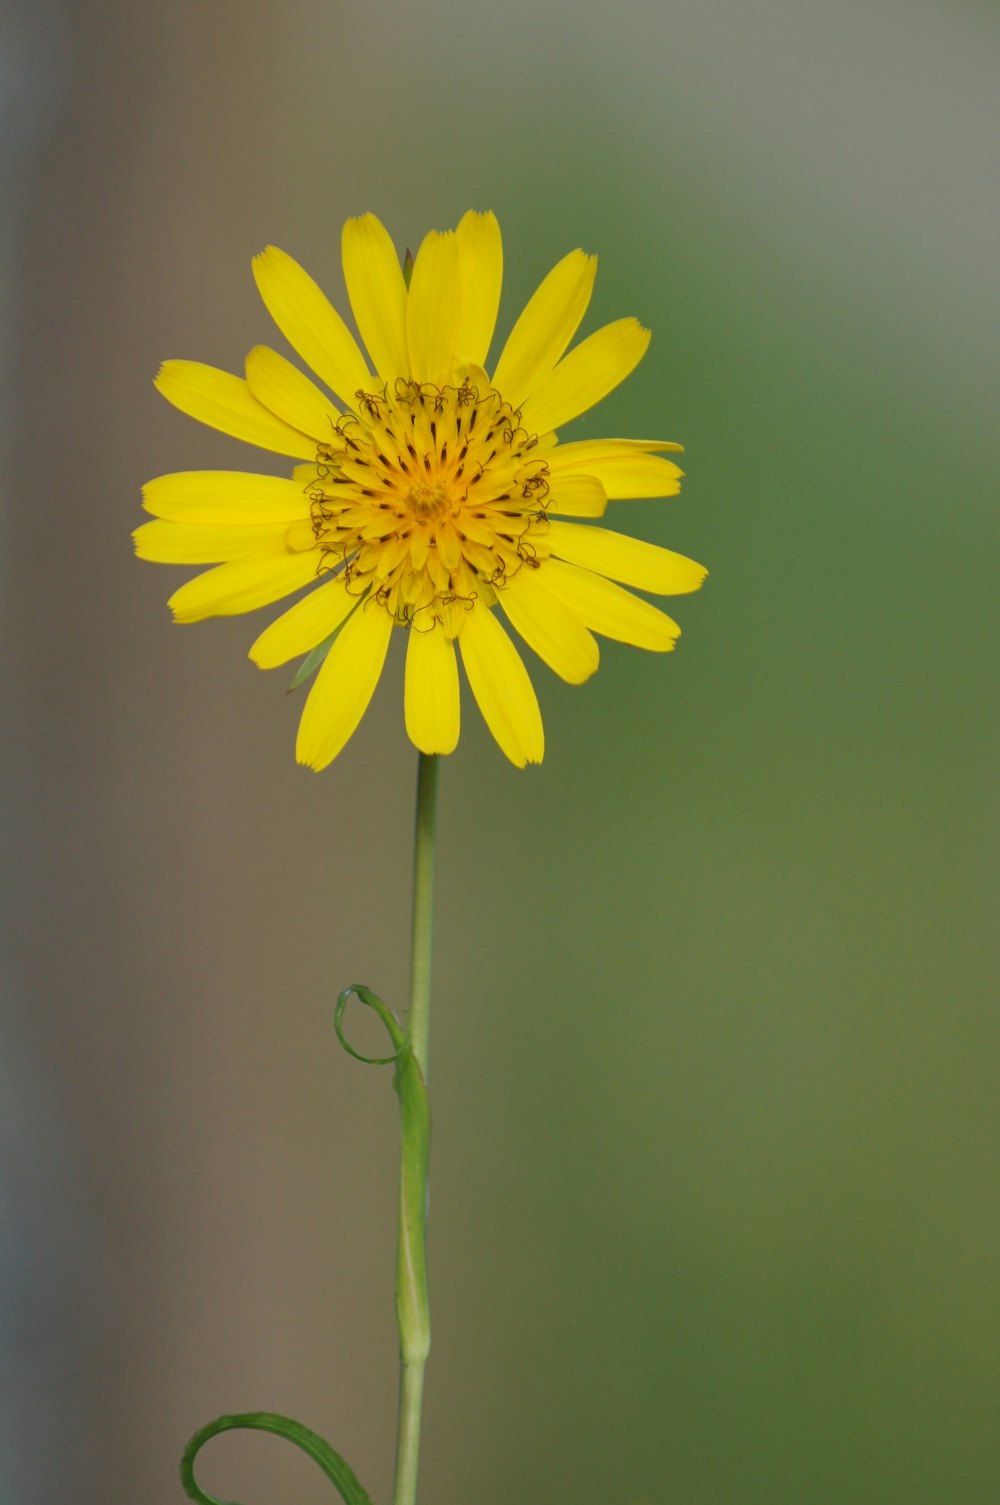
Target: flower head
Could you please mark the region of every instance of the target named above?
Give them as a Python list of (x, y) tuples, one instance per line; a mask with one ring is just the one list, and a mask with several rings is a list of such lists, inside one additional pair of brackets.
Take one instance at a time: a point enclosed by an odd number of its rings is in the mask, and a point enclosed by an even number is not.
[(429, 233), (415, 258), (409, 285), (387, 232), (372, 214), (348, 221), (343, 234), (343, 265), (352, 311), (375, 373), (342, 319), (302, 267), (273, 246), (254, 260), (259, 293), (281, 332), (334, 398), (280, 354), (260, 345), (247, 356), (245, 379), (196, 362), (166, 361), (157, 378), (158, 389), (174, 406), (218, 430), (300, 461), (290, 479), (229, 471), (192, 471), (160, 477), (145, 486), (144, 507), (155, 516), (134, 534), (138, 556), (166, 563), (215, 565), (176, 590), (169, 603), (179, 623), (250, 611), (313, 586), (256, 638), (249, 655), (263, 669), (305, 654), (320, 665), (300, 719), (297, 759), (318, 770), (335, 758), (360, 722), (380, 676), (394, 629), (406, 631), (405, 718), (409, 738), (425, 753), (451, 753), (460, 735), (457, 648), (478, 706), (501, 749), (518, 766), (542, 760), (543, 728), (533, 685), (499, 614), (556, 673), (573, 684), (586, 680), (598, 666), (597, 634), (656, 651), (670, 650), (680, 630), (666, 614), (621, 586), (670, 595), (698, 589), (706, 571), (671, 551), (572, 518), (601, 518), (610, 499), (674, 495), (682, 472), (661, 453), (681, 448), (672, 443), (621, 439), (559, 443), (556, 428), (593, 406), (629, 374), (647, 349), (649, 333), (630, 317), (607, 325), (566, 353), (588, 305), (597, 261), (574, 250), (549, 273), (518, 319), (490, 376), (485, 369), (500, 297), (503, 250), (496, 218), (469, 211), (454, 231)]

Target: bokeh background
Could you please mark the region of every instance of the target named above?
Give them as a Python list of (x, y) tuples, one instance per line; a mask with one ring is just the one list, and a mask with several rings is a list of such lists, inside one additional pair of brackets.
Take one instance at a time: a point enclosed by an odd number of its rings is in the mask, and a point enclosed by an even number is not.
[[(687, 446), (683, 496), (619, 506), (620, 524), (703, 560), (713, 572), (702, 594), (675, 603), (685, 636), (670, 659), (608, 646), (596, 680), (572, 690), (538, 667), (549, 748), (541, 770), (508, 767), (470, 705), (460, 749), (443, 769), (433, 1062), (432, 1354), (421, 1497), (438, 1505), (571, 1500), (576, 1505), (993, 1505), (1000, 1498), (996, 952), (996, 574), (1000, 13), (977, 0), (540, 0), (347, 3), (343, 0), (7, 0), (0, 24), (4, 202), (0, 233), (7, 857), (3, 988), (1, 1497), (13, 1505), (166, 1505), (180, 1498), (175, 1459), (186, 1436), (219, 1411), (264, 1407), (299, 1415), (345, 1451), (376, 1500), (389, 1499), (396, 1383), (392, 1291), (397, 1118), (388, 1075), (356, 1066), (335, 1046), (330, 1003), (348, 981), (405, 999), (414, 754), (403, 735), (398, 658), (348, 751), (318, 778), (292, 762), (299, 702), (244, 656), (264, 617), (174, 628), (164, 602), (183, 574), (130, 559), (141, 482), (174, 468), (281, 468), (169, 410), (150, 385), (160, 359), (183, 355), (238, 369), (249, 346), (274, 337), (249, 275), (250, 255), (275, 240), (340, 299), (339, 232), (347, 215), (374, 208), (403, 247), (472, 206), (496, 209), (506, 237), (504, 331), (549, 265), (577, 244), (602, 257), (589, 327), (632, 312), (655, 330), (650, 354), (631, 380), (573, 432), (677, 437)], [(203, 1481), (246, 1505), (331, 1500), (309, 1462), (271, 1438), (217, 1441)]]

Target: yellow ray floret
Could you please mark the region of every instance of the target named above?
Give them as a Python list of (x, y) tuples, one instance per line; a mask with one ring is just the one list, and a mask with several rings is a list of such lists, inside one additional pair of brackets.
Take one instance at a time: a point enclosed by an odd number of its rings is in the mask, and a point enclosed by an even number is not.
[(456, 347), (470, 363), (485, 366), (495, 328), (500, 300), (503, 262), (501, 237), (498, 223), (494, 214), (468, 211), (460, 221), (456, 231), (461, 285), (461, 305)]
[(341, 415), (337, 409), (312, 382), (282, 355), (265, 346), (257, 346), (249, 352), (245, 362), (246, 381), (250, 392), (257, 402), (295, 429), (311, 438), (313, 454), (318, 444), (330, 442), (334, 437)]
[(392, 629), (392, 619), (373, 601), (363, 605), (350, 617), (333, 644), (318, 673), (300, 722), (296, 751), (298, 761), (317, 770), (328, 765), (350, 738), (368, 706), (382, 671)]
[(249, 657), (261, 668), (274, 668), (310, 651), (339, 628), (359, 605), (358, 598), (347, 591), (345, 578), (341, 575), (313, 590), (281, 615), (261, 633), (250, 648)]
[(569, 683), (581, 684), (596, 671), (599, 661), (599, 650), (596, 640), (580, 618), (546, 587), (544, 571), (527, 570), (518, 573), (497, 598), (516, 631), (552, 670)]
[(488, 727), (504, 753), (518, 767), (541, 762), (544, 754), (544, 735), (540, 711), (533, 687), (517, 651), (491, 611), (477, 601), (469, 612), (459, 642), (468, 679)]
[(300, 458), (312, 458), (315, 453), (315, 440), (289, 425), (255, 398), (245, 380), (202, 363), (180, 360), (169, 360), (163, 363), (155, 383), (161, 394), (182, 412), (233, 437), (280, 454)]
[(631, 372), (649, 345), (649, 332), (633, 318), (617, 319), (570, 348), (589, 305), (597, 260), (574, 250), (547, 275), (514, 325), (490, 377), (486, 368), (495, 331), (504, 264), (496, 217), (469, 211), (454, 231), (428, 233), (415, 259), (408, 284), (386, 228), (370, 213), (348, 221), (341, 241), (349, 303), (368, 356), (318, 286), (288, 254), (271, 246), (253, 261), (259, 291), (278, 328), (318, 382), (278, 351), (257, 344), (247, 356), (245, 379), (197, 362), (167, 361), (157, 377), (157, 388), (181, 411), (230, 436), (299, 461), (290, 479), (236, 471), (190, 471), (159, 477), (144, 487), (143, 505), (154, 517), (134, 532), (138, 556), (164, 563), (214, 565), (175, 591), (169, 605), (180, 623), (252, 611), (304, 590), (254, 641), (249, 656), (264, 669), (306, 656), (295, 683), (319, 665), (300, 720), (298, 761), (319, 770), (336, 757), (356, 729), (375, 691), (395, 629), (406, 634), (405, 723), (410, 740), (425, 754), (453, 752), (460, 732), (459, 657), (475, 701), (500, 748), (519, 768), (543, 759), (544, 735), (538, 701), (521, 654), (500, 619), (561, 679), (579, 685), (598, 669), (598, 635), (659, 653), (672, 649), (681, 629), (633, 589), (669, 596), (695, 591), (705, 569), (670, 550), (579, 519), (598, 520), (617, 499), (675, 495), (681, 479), (670, 442), (620, 439), (561, 442), (555, 430), (596, 404)]
[(459, 681), (454, 643), (445, 633), (432, 629), (424, 631), (416, 629), (409, 632), (405, 676), (405, 718), (407, 733), (418, 750), (428, 754), (446, 754), (453, 751), (458, 742), (460, 723)]
[(708, 573), (704, 568), (683, 556), (656, 545), (608, 530), (554, 520), (550, 527), (548, 542), (554, 556), (597, 572), (624, 584), (656, 594), (669, 595), (689, 593), (699, 588)]
[(304, 484), (300, 481), (254, 473), (219, 471), (190, 471), (161, 476), (147, 483), (143, 489), (143, 507), (156, 517), (183, 523), (233, 523), (282, 522), (290, 524), (303, 516)]
[(609, 500), (654, 497), (663, 498), (678, 493), (683, 473), (674, 462), (663, 459), (655, 451), (679, 451), (682, 446), (675, 444), (654, 444), (641, 441), (605, 440), (562, 444), (551, 452), (549, 463), (554, 476), (567, 478), (586, 474), (600, 481)]
[(456, 355), (462, 304), (458, 241), (455, 232), (430, 231), (425, 238), (415, 258), (408, 295), (406, 327), (411, 376), (419, 383), (435, 382), (448, 372)]
[(370, 380), (367, 364), (347, 326), (310, 276), (286, 252), (271, 246), (253, 260), (253, 272), (262, 298), (275, 323), (292, 347), (330, 389), (349, 403), (357, 390)]
[(503, 349), (493, 377), (494, 382), (513, 406), (519, 407), (552, 371), (570, 343), (588, 307), (596, 273), (596, 259), (577, 249), (564, 257), (544, 280), (519, 317)]
[(527, 426), (541, 433), (553, 430), (591, 408), (626, 378), (642, 358), (649, 344), (650, 332), (632, 318), (620, 320), (597, 331), (568, 353), (540, 384), (523, 405), (522, 416)]
[(342, 257), (348, 296), (359, 331), (380, 378), (388, 383), (410, 375), (406, 330), (407, 312), (407, 292), (400, 264), (388, 233), (374, 215), (369, 213), (347, 221), (342, 235)]

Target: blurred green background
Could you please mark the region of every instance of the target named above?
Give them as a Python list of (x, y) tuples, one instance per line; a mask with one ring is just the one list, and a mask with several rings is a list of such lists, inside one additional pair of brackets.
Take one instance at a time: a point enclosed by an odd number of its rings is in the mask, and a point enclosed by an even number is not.
[[(298, 1415), (345, 1451), (377, 1501), (389, 1497), (396, 1383), (392, 1291), (397, 1117), (388, 1076), (356, 1066), (335, 1047), (331, 1000), (354, 979), (401, 1003), (405, 992), (414, 754), (403, 733), (398, 657), (349, 750), (321, 777), (293, 765), (298, 702), (244, 657), (267, 615), (176, 629), (164, 601), (183, 574), (131, 561), (141, 482), (174, 468), (282, 466), (186, 421), (152, 392), (159, 360), (183, 355), (238, 369), (249, 346), (275, 338), (248, 273), (251, 254), (277, 241), (340, 300), (339, 235), (346, 216), (373, 208), (404, 247), (473, 206), (496, 210), (506, 239), (505, 331), (549, 265), (577, 244), (602, 258), (588, 328), (633, 313), (654, 329), (651, 353), (628, 383), (569, 434), (664, 435), (687, 445), (682, 497), (620, 505), (617, 522), (708, 564), (706, 589), (674, 604), (685, 635), (670, 659), (607, 646), (597, 679), (573, 690), (536, 665), (548, 741), (544, 767), (520, 774), (505, 763), (472, 708), (442, 782), (433, 1064), (432, 1353), (421, 1498), (442, 1505), (559, 1501), (585, 1505), (994, 1505), (1000, 1497), (997, 1238), (996, 786), (997, 164), (1000, 14), (977, 2), (741, 0), (321, 3), (317, 0), (77, 0), (70, 6), (9, 1), (0, 28), (4, 142), (4, 530), (9, 812), (2, 1131), (5, 1415), (0, 1435), (0, 1497), (20, 1505), (176, 1502), (179, 1445), (210, 1415), (261, 1406)], [(246, 1505), (329, 1501), (329, 1486), (273, 1439), (222, 1439), (203, 1463), (205, 1485)]]

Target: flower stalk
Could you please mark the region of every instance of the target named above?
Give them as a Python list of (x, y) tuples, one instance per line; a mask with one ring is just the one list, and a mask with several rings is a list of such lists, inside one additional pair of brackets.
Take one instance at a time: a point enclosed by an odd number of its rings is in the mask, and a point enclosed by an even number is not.
[(410, 1010), (407, 1023), (407, 1049), (397, 1057), (396, 1088), (400, 1098), (402, 1141), (396, 1287), (396, 1308), (400, 1342), (400, 1384), (394, 1505), (415, 1505), (424, 1376), (430, 1345), (430, 1325), (426, 1263), (427, 1185), (429, 1153), (429, 1116), (426, 1083), (428, 1057), (433, 905), (435, 826), (438, 757), (421, 753), (418, 772), (415, 831)]

